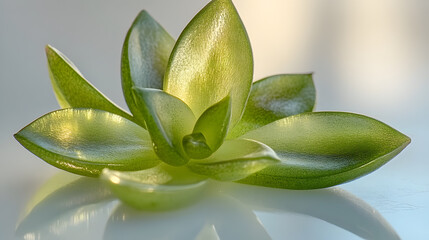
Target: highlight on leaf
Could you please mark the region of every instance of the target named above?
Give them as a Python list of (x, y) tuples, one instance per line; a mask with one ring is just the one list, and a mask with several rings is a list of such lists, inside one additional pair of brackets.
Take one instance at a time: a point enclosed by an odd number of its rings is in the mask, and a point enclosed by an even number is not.
[(181, 33), (171, 54), (166, 70), (163, 89), (167, 92), (183, 100), (192, 110), (197, 118), (209, 107), (218, 102), (227, 95), (231, 95), (231, 125), (233, 126), (240, 120), (251, 87), (253, 75), (253, 58), (249, 40), (242, 22), (234, 6), (230, 0), (216, 0), (211, 2), (196, 15)]
[(27, 149), (50, 164), (61, 169), (77, 174), (96, 177), (101, 173), (102, 169), (107, 167), (113, 169), (126, 171), (144, 169), (152, 167), (160, 163), (158, 158), (151, 148), (151, 142), (149, 134), (142, 128), (138, 125), (118, 115), (95, 109), (64, 109), (49, 113), (36, 120), (15, 134), (15, 138)]
[(104, 169), (101, 178), (107, 182), (114, 194), (120, 198), (124, 202), (138, 209), (147, 210), (166, 210), (184, 206), (197, 199), (201, 194), (207, 182), (205, 178), (192, 173), (184, 167), (173, 167), (163, 164), (146, 170), (131, 172), (123, 172), (106, 169)]

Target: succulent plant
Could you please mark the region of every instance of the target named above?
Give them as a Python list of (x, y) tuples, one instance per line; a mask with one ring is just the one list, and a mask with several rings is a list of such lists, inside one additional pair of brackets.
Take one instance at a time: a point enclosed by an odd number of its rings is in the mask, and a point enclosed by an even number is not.
[(50, 76), (55, 94), (62, 109), (44, 115), (19, 131), (15, 137), (24, 147), (51, 165), (76, 174), (101, 178), (108, 182), (113, 192), (126, 203), (138, 208), (163, 209), (183, 205), (196, 197), (210, 179), (279, 188), (296, 189), (309, 189), (329, 187), (349, 181), (374, 171), (402, 151), (411, 142), (408, 137), (379, 121), (362, 115), (340, 112), (312, 112), (315, 101), (315, 90), (311, 74), (287, 74), (271, 76), (253, 83), (253, 63), (251, 47), (245, 28), (231, 0), (213, 0), (196, 15), (186, 27), (176, 42), (145, 10), (139, 13), (128, 32), (122, 50), (121, 69), (123, 93), (131, 114), (121, 109), (109, 100), (86, 80), (73, 63), (53, 47), (47, 46), (46, 51)]

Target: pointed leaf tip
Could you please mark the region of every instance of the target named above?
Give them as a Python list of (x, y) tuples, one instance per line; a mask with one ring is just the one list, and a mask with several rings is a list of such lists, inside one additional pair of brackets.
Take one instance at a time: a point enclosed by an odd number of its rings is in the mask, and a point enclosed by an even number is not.
[(231, 126), (235, 125), (241, 117), (251, 86), (253, 75), (253, 58), (249, 40), (241, 19), (231, 1), (212, 1), (195, 16), (187, 26), (180, 36), (173, 50), (168, 63), (164, 80), (164, 91), (178, 97), (188, 104), (198, 118), (208, 107), (218, 102), (225, 96), (231, 92), (232, 106)]
[(94, 109), (64, 109), (49, 113), (36, 120), (24, 128), (14, 135), (17, 140), (28, 150), (48, 163), (54, 166), (67, 171), (78, 174), (93, 177), (98, 176), (103, 168), (108, 167), (114, 169), (127, 171), (147, 168), (152, 167), (160, 163), (155, 153), (153, 152), (149, 135), (145, 130), (138, 125), (118, 115), (103, 111)]
[(95, 88), (92, 84), (87, 81), (72, 62), (62, 53), (50, 45), (46, 45), (45, 49), (47, 57), (49, 74), (50, 76), (53, 89), (59, 104), (63, 108), (92, 108), (107, 111), (121, 116), (130, 120), (134, 118), (121, 109)]
[(309, 189), (329, 187), (355, 179), (376, 170), (398, 154), (411, 142), (408, 137), (385, 124), (372, 118), (356, 114), (340, 112), (311, 112), (292, 116), (287, 118), (281, 119), (262, 127), (244, 134), (242, 138), (248, 138), (263, 142), (275, 150), (282, 160), (280, 164), (271, 166), (240, 181), (242, 183), (271, 187), (297, 189)]
[(230, 124), (231, 116), (231, 97), (228, 95), (222, 99), (222, 100), (205, 110), (195, 124), (193, 131), (195, 133), (199, 133), (203, 134), (206, 140), (208, 145), (212, 150), (214, 152), (220, 147), (223, 142), (228, 130)]
[(169, 56), (174, 46), (175, 41), (161, 25), (154, 19), (150, 15), (147, 11), (142, 10), (137, 16), (129, 29), (124, 42), (122, 50), (121, 65), (122, 88), (125, 99), (130, 110), (134, 115), (139, 114), (140, 109), (136, 105), (133, 99), (132, 87), (162, 89), (163, 80)]

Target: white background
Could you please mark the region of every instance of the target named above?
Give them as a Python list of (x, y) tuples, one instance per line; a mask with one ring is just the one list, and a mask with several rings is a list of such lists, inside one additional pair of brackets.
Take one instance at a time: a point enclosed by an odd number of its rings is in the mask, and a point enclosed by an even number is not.
[[(356, 196), (347, 200), (367, 203), (365, 209), (380, 214), (382, 220), (388, 222), (402, 239), (427, 239), (429, 218), (428, 140), (429, 62), (429, 1), (420, 0), (356, 0), (352, 1), (330, 0), (319, 1), (303, 0), (233, 0), (248, 31), (253, 48), (256, 80), (269, 75), (284, 73), (313, 72), (317, 91), (317, 111), (326, 110), (356, 112), (379, 119), (411, 137), (412, 143), (397, 157), (377, 171), (353, 182), (336, 187)], [(43, 183), (60, 170), (53, 168), (24, 149), (12, 138), (13, 134), (38, 117), (58, 108), (50, 85), (43, 46), (50, 44), (66, 54), (77, 66), (87, 79), (112, 100), (125, 108), (120, 82), (120, 54), (124, 37), (134, 18), (141, 9), (147, 9), (176, 39), (187, 23), (208, 1), (194, 0), (169, 1), (165, 0), (94, 1), (24, 0), (0, 0), (0, 229), (0, 239), (25, 239), (15, 232), (15, 226), (27, 203)], [(293, 239), (353, 239), (357, 236), (341, 228), (309, 215), (292, 211), (275, 211), (269, 214), (257, 210), (257, 215), (271, 238), (278, 239), (289, 237)], [(107, 209), (78, 228), (65, 224), (66, 231), (58, 238), (73, 239), (78, 235), (90, 239), (112, 239), (116, 231), (104, 226), (114, 205), (102, 206)], [(57, 234), (48, 229), (48, 235), (25, 235), (26, 239), (47, 239)], [(222, 236), (222, 231), (208, 224), (199, 236), (215, 232)], [(327, 201), (320, 206), (337, 214), (334, 202)], [(152, 224), (162, 232), (168, 231), (169, 227), (153, 220)], [(286, 191), (286, 196), (280, 195), (276, 201), (301, 193)], [(358, 221), (358, 217), (343, 209), (345, 217)], [(192, 213), (184, 213), (182, 218), (193, 218)], [(139, 224), (136, 228), (126, 230), (138, 234)], [(230, 218), (226, 213), (225, 221)]]

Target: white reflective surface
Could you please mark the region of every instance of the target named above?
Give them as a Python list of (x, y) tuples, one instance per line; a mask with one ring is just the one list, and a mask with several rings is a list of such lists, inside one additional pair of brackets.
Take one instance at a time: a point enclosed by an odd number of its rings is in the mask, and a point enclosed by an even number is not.
[[(362, 200), (339, 188), (308, 191), (290, 191), (232, 184), (213, 183), (211, 188), (201, 200), (191, 206), (172, 211), (160, 212), (137, 211), (120, 203), (112, 197), (101, 182), (91, 178), (81, 178), (51, 187), (54, 182), (64, 182), (63, 178), (68, 178), (67, 174), (61, 173), (43, 185), (35, 196), (45, 193), (28, 211), (18, 223), (16, 236), (26, 239), (52, 239), (73, 237), (90, 235), (97, 239), (119, 239), (126, 233), (127, 239), (139, 239), (143, 236), (147, 239), (205, 239), (208, 235), (216, 239), (270, 239), (279, 230), (269, 230), (272, 226), (281, 225), (283, 230), (279, 237), (296, 237), (300, 228), (313, 227), (311, 233), (302, 230), (299, 236), (319, 236), (325, 229), (331, 229), (328, 236), (360, 237), (374, 239), (399, 239), (396, 232), (380, 213)], [(100, 231), (104, 223), (104, 231)], [(278, 223), (272, 222), (277, 218)], [(326, 223), (320, 226), (321, 221)]]
[(132, 211), (109, 196), (97, 182), (86, 180), (59, 188), (26, 214), (26, 208), (43, 185), (60, 171), (48, 165), (21, 147), (12, 137), (14, 133), (41, 115), (58, 108), (49, 81), (43, 45), (51, 44), (67, 55), (93, 84), (118, 104), (125, 107), (120, 84), (120, 52), (125, 34), (136, 14), (142, 9), (146, 9), (176, 38), (189, 20), (207, 1), (192, 0), (170, 1), (140, 0), (124, 1), (60, 1), (0, 0), (0, 228), (0, 239), (142, 239), (286, 239), (394, 239), (398, 236), (404, 239), (425, 239), (429, 234), (428, 224), (429, 220), (428, 134), (429, 44), (429, 2), (421, 0), (354, 0), (350, 1), (330, 0), (319, 1), (313, 0), (233, 0), (248, 31), (253, 48), (255, 63), (255, 80), (269, 75), (281, 73), (313, 72), (317, 91), (317, 110), (332, 110), (356, 112), (379, 119), (411, 137), (412, 143), (396, 158), (372, 174), (335, 188), (313, 191), (296, 191), (276, 190), (229, 184), (214, 187), (212, 193), (193, 206), (170, 212), (153, 213)]

